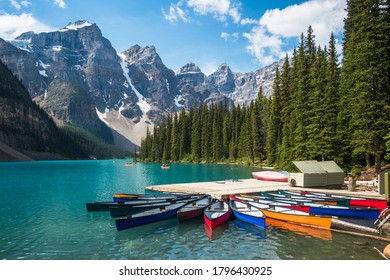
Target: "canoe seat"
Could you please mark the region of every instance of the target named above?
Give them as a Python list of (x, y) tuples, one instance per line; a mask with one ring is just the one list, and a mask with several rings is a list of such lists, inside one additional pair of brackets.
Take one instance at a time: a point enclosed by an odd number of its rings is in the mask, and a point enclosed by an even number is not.
[(226, 212), (216, 212), (211, 214), (211, 218), (214, 219), (224, 214)]

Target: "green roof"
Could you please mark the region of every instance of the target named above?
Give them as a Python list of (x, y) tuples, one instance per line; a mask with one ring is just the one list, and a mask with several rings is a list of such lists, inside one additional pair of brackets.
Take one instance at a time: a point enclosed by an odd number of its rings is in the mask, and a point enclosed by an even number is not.
[(323, 161), (319, 162), (320, 166), (327, 172), (330, 173), (344, 173), (344, 171), (333, 161)]
[(293, 164), (303, 173), (311, 173), (311, 174), (315, 173), (319, 174), (328, 173), (344, 173), (344, 171), (333, 161), (322, 161), (320, 162), (311, 160), (309, 161), (293, 161)]

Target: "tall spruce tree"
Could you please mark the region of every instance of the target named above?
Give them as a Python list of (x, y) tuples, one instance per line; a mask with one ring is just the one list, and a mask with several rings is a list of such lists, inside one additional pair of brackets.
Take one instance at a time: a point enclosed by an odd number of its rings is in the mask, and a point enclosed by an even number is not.
[(295, 160), (304, 160), (308, 158), (308, 151), (306, 143), (307, 137), (307, 133), (306, 129), (309, 120), (308, 113), (310, 109), (307, 102), (310, 91), (310, 67), (311, 69), (310, 61), (307, 56), (307, 52), (305, 46), (305, 37), (301, 33), (301, 40), (299, 48), (294, 60), (294, 79), (293, 81), (296, 85), (292, 94), (292, 99), (294, 100), (292, 113), (294, 129), (293, 133), (294, 143), (292, 150), (293, 151), (292, 155)]
[(282, 109), (281, 104), (281, 97), (280, 82), (281, 84), (280, 76), (278, 68), (276, 68), (274, 81), (273, 84), (273, 94), (271, 104), (270, 113), (268, 121), (267, 144), (267, 160), (270, 164), (274, 164), (277, 158), (280, 142), (281, 144), (281, 127), (282, 129), (281, 120), (281, 113)]
[(341, 148), (337, 143), (337, 122), (338, 108), (335, 104), (339, 104), (339, 96), (340, 74), (340, 70), (338, 62), (338, 56), (336, 48), (336, 43), (335, 38), (332, 32), (329, 43), (329, 49), (327, 55), (326, 82), (326, 86), (324, 94), (324, 101), (322, 105), (324, 108), (324, 114), (323, 119), (324, 127), (320, 133), (320, 137), (322, 138), (323, 149), (322, 153), (324, 158), (329, 160), (330, 159), (336, 160), (337, 151)]
[(201, 158), (201, 133), (200, 112), (201, 114), (200, 109), (195, 107), (196, 108), (192, 108), (193, 113), (193, 117), (191, 121), (191, 132), (192, 130), (191, 137), (191, 152), (192, 160), (195, 162), (199, 162)]
[(293, 142), (291, 138), (293, 134), (293, 128), (291, 124), (292, 101), (291, 96), (292, 87), (291, 80), (292, 82), (290, 63), (288, 55), (286, 55), (282, 69), (280, 89), (281, 93), (282, 112), (281, 113), (282, 133), (281, 146), (279, 158), (279, 163), (284, 163), (288, 162), (292, 160), (291, 150), (292, 148)]
[(308, 149), (308, 154), (310, 159), (323, 160), (325, 159), (325, 146), (324, 139), (320, 136), (324, 128), (324, 95), (326, 87), (326, 71), (327, 65), (326, 54), (326, 50), (324, 51), (318, 46), (316, 56), (312, 66), (310, 74), (311, 92), (307, 100), (310, 110), (307, 115), (309, 121), (306, 128), (307, 132), (307, 136), (306, 145)]

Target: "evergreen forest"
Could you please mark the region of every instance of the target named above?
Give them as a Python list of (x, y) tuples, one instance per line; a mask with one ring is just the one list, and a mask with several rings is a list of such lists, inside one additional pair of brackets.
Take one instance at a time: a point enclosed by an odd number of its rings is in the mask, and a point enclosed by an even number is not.
[(142, 161), (174, 162), (238, 162), (252, 164), (264, 164), (277, 166), (290, 170), (294, 160), (334, 160), (344, 168), (374, 167), (379, 172), (381, 164), (390, 160), (390, 68), (390, 35), (389, 0), (347, 0), (347, 16), (344, 21), (343, 54), (337, 53), (335, 36), (331, 33), (328, 46), (316, 45), (314, 32), (311, 26), (300, 38), (300, 42), (290, 57), (286, 55), (282, 69), (276, 69), (272, 98), (264, 97), (261, 87), (256, 98), (246, 107), (234, 106), (230, 107), (226, 104), (214, 104), (210, 106), (199, 104), (188, 111), (183, 111), (168, 116), (163, 124), (148, 132), (142, 142), (139, 155)]

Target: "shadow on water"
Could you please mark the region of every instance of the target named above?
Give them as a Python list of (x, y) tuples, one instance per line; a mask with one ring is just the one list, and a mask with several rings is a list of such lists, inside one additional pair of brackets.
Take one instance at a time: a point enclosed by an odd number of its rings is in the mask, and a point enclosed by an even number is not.
[(195, 232), (199, 230), (199, 227), (203, 227), (204, 222), (203, 217), (203, 216), (196, 218), (187, 220), (178, 224), (177, 231), (179, 236), (184, 236), (190, 234), (191, 232)]
[(296, 234), (304, 236), (309, 238), (313, 237), (318, 238), (324, 240), (332, 240), (332, 235), (331, 231), (327, 229), (323, 229), (309, 226), (302, 225), (286, 222), (273, 219), (267, 218), (266, 222), (269, 226), (282, 230), (294, 232)]
[(266, 233), (265, 229), (262, 228), (254, 225), (249, 224), (237, 219), (234, 219), (233, 223), (238, 229), (239, 230), (243, 230), (255, 237), (259, 239), (263, 239), (266, 238)]
[(206, 236), (210, 239), (208, 240), (213, 241), (217, 240), (223, 236), (225, 229), (226, 231), (229, 227), (229, 222), (228, 222), (219, 226), (213, 230), (208, 225), (204, 223), (204, 229)]

